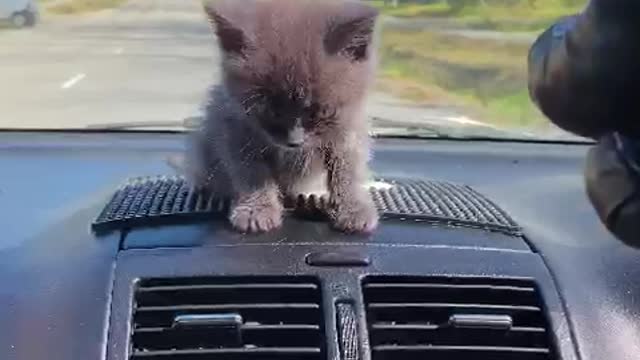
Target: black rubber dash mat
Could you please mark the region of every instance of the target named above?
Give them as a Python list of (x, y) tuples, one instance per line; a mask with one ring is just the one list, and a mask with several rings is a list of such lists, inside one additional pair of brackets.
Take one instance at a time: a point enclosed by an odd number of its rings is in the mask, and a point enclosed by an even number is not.
[[(470, 227), (501, 232), (517, 236), (521, 235), (521, 229), (504, 211), (484, 196), (467, 186), (440, 181), (404, 179), (379, 179), (370, 189), (374, 201), (384, 220), (420, 221), (455, 226)], [(118, 189), (97, 219), (93, 222), (93, 230), (98, 231), (185, 222), (186, 223), (207, 219), (217, 216), (224, 217), (228, 209), (229, 202), (193, 190), (182, 177), (159, 176), (130, 179)], [(325, 197), (301, 196), (294, 199), (285, 199), (285, 208), (301, 216), (322, 216), (327, 203)]]

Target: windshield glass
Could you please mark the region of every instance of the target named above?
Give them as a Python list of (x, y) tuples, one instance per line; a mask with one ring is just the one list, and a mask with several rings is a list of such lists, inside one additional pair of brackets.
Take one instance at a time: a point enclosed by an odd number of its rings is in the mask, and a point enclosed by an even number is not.
[[(189, 127), (200, 118), (208, 89), (221, 79), (217, 46), (199, 0), (0, 0), (0, 76), (4, 89), (0, 106), (0, 128), (11, 129), (181, 129)], [(579, 12), (587, 0), (376, 0), (368, 2), (380, 9), (379, 67), (376, 84), (368, 100), (367, 111), (372, 120), (374, 133), (381, 135), (552, 139), (577, 139), (550, 124), (531, 103), (527, 89), (527, 52), (537, 35), (561, 17)]]

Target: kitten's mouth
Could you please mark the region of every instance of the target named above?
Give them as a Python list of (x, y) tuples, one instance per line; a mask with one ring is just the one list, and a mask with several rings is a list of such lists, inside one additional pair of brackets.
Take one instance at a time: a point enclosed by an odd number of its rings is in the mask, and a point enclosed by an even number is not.
[(307, 141), (306, 136), (301, 135), (297, 136), (284, 136), (273, 134), (269, 134), (272, 142), (276, 146), (284, 149), (293, 151), (298, 150), (303, 148), (307, 145)]
[(304, 147), (304, 142), (290, 141), (286, 137), (266, 131), (264, 133), (268, 141), (272, 146), (285, 150), (289, 150), (293, 151)]
[(285, 150), (292, 151), (300, 150), (300, 149), (304, 148), (305, 144), (304, 142), (296, 143), (292, 143), (280, 141), (276, 139), (275, 138), (273, 142), (274, 142), (276, 146)]
[(287, 147), (293, 149), (301, 148), (304, 144), (303, 142), (289, 142), (284, 145)]

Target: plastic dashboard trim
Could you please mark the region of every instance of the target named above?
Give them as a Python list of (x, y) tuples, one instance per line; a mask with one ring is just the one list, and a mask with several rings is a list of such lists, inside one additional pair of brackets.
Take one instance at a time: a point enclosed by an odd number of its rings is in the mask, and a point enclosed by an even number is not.
[(369, 267), (310, 267), (304, 260), (309, 253), (337, 251), (335, 246), (286, 244), (277, 246), (256, 244), (236, 246), (214, 246), (179, 249), (169, 249), (129, 250), (120, 252), (117, 261), (107, 354), (107, 360), (127, 360), (131, 324), (132, 296), (137, 279), (152, 277), (186, 277), (193, 276), (310, 275), (319, 278), (322, 285), (327, 341), (327, 359), (339, 359), (335, 303), (344, 301), (353, 303), (357, 311), (363, 360), (370, 360), (361, 287), (362, 280), (369, 275), (467, 276), (491, 276), (535, 279), (545, 303), (558, 352), (562, 360), (578, 360), (563, 305), (552, 279), (543, 262), (537, 254), (525, 252), (448, 248), (419, 248), (403, 246), (395, 247), (392, 252), (383, 247), (364, 245), (343, 245), (340, 250), (365, 253), (372, 259)]

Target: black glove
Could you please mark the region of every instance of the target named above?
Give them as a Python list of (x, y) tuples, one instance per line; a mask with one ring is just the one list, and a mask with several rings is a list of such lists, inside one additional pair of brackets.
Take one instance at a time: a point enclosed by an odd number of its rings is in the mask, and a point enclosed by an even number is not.
[(541, 35), (531, 48), (529, 56), (529, 91), (534, 102), (549, 119), (561, 128), (578, 135), (595, 139), (614, 131), (640, 138), (640, 105), (637, 92), (640, 88), (640, 0), (593, 0), (582, 13), (563, 19)]
[(628, 138), (618, 133), (613, 134), (603, 137), (597, 145), (588, 152), (585, 171), (585, 178), (588, 196), (600, 218), (607, 228), (620, 239), (629, 245), (640, 247), (640, 142)]
[(637, 92), (640, 88), (640, 0), (592, 0), (582, 13), (563, 19), (542, 34), (534, 44), (529, 54), (529, 91), (534, 102), (551, 121), (561, 128), (578, 135), (598, 139), (598, 144), (588, 153), (585, 174), (587, 193), (600, 218), (607, 228), (627, 244), (640, 247), (640, 110), (640, 99)]

